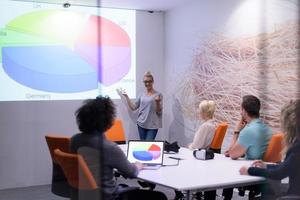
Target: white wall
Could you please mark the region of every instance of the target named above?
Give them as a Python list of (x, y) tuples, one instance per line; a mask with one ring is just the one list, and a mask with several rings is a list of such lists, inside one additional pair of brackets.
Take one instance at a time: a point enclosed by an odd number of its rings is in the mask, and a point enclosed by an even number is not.
[(238, 0), (230, 0), (225, 2), (216, 0), (211, 0), (207, 1), (194, 1), (186, 6), (174, 9), (166, 13), (166, 20), (165, 18), (166, 28), (165, 34), (166, 42), (166, 52), (165, 87), (169, 89), (166, 92), (165, 104), (167, 107), (165, 114), (165, 122), (166, 126), (169, 126), (169, 133), (168, 137), (170, 141), (177, 141), (180, 145), (185, 146), (192, 141), (193, 136), (197, 128), (198, 123), (196, 125), (188, 120), (186, 118), (182, 113), (179, 101), (174, 95), (180, 84), (183, 77), (192, 63), (192, 59), (197, 48), (201, 42), (201, 38), (205, 38), (209, 34), (222, 28), (236, 7), (241, 2)]
[(0, 102), (0, 130), (1, 134), (0, 145), (0, 159), (1, 157), (0, 173), (1, 179), (0, 184), (0, 188), (7, 188), (28, 186), (49, 183), (51, 179), (51, 164), (50, 157), (45, 140), (44, 135), (48, 133), (53, 133), (71, 135), (77, 131), (74, 116), (74, 112), (81, 102), (77, 101), (52, 101), (46, 102)]
[[(279, 30), (288, 30), (284, 25), (293, 22), (297, 22), (299, 10), (299, 1), (295, 0), (286, 1), (274, 0), (228, 0), (224, 1), (216, 0), (204, 0), (202, 1), (193, 1), (185, 6), (179, 7), (167, 12), (165, 18), (165, 47), (166, 51), (165, 64), (165, 88), (167, 88), (165, 95), (165, 127), (169, 127), (168, 132), (168, 137), (170, 141), (177, 141), (184, 146), (191, 142), (195, 132), (199, 124), (199, 120), (193, 119), (189, 119), (183, 114), (182, 107), (182, 103), (178, 99), (178, 90), (183, 86), (187, 87), (191, 85), (194, 86), (205, 81), (197, 79), (193, 80), (184, 79), (185, 75), (190, 73), (193, 65), (204, 67), (199, 63), (197, 64), (193, 63), (197, 54), (203, 50), (203, 44), (216, 35), (221, 35), (224, 40), (232, 43), (236, 40), (240, 40), (244, 41), (243, 38), (248, 38), (259, 41), (260, 33), (265, 33), (269, 40), (260, 43), (268, 47), (269, 42), (274, 42), (276, 36), (278, 41), (289, 40), (296, 40), (292, 38), (285, 39), (284, 34), (278, 35)], [(265, 77), (258, 75), (255, 79), (259, 88), (265, 89), (257, 92), (259, 97), (269, 95), (269, 101), (263, 101), (263, 106), (270, 108), (265, 110), (266, 116), (270, 113), (274, 113), (269, 119), (280, 112), (280, 104), (287, 102), (296, 95), (295, 88), (299, 87), (299, 77), (293, 72), (297, 69), (297, 65), (291, 65), (284, 55), (285, 49), (275, 55), (270, 56), (274, 48), (269, 47), (270, 53), (265, 55), (270, 61), (280, 57), (281, 64), (269, 65), (268, 61), (254, 60), (250, 60), (257, 65), (249, 65), (254, 72), (261, 65), (270, 67), (263, 72), (271, 78), (275, 72), (283, 77), (268, 80), (264, 79)], [(254, 90), (243, 90), (243, 86), (251, 88), (247, 76), (242, 80), (238, 79), (238, 72), (233, 70), (231, 80), (240, 81), (242, 89), (230, 91), (231, 85), (224, 81), (222, 81), (226, 74), (220, 74), (219, 79), (212, 83), (213, 84), (219, 80), (224, 84), (217, 88), (219, 94), (211, 92), (207, 95), (210, 85), (208, 85), (200, 91), (207, 91), (202, 95), (195, 95), (197, 99), (190, 110), (196, 114), (197, 106), (201, 100), (201, 97), (216, 100), (218, 95), (222, 96), (222, 87), (226, 87), (230, 90), (224, 95), (239, 96), (238, 98), (234, 99), (236, 103), (231, 115), (239, 116), (240, 97)], [(288, 81), (284, 75), (285, 68), (279, 66), (288, 66), (296, 81), (285, 85), (277, 80), (280, 79)], [(247, 63), (236, 59), (236, 68), (240, 67), (241, 74), (249, 74), (249, 67), (242, 64)], [(231, 132), (230, 130), (222, 146), (226, 149), (231, 138)], [(297, 50), (291, 46), (292, 51), (291, 58), (297, 63)], [(201, 73), (199, 77), (211, 69), (207, 69), (196, 71), (190, 79), (197, 73)], [(219, 59), (223, 62), (225, 71), (230, 68), (229, 62)], [(219, 112), (226, 100), (221, 101), (216, 104)], [(231, 131), (236, 123), (228, 120)], [(281, 102), (277, 102), (275, 97), (278, 95), (286, 98), (284, 100), (280, 96)], [(224, 45), (224, 50), (231, 51), (233, 47)], [(289, 96), (286, 93), (287, 87), (291, 87)], [(278, 126), (278, 121), (274, 121), (273, 126)], [(237, 46), (235, 50), (239, 51), (242, 47)], [(274, 46), (280, 47), (275, 40)], [(195, 94), (198, 91), (192, 91), (191, 87), (190, 91)], [(210, 55), (201, 52), (209, 57)], [(211, 67), (216, 66), (215, 62)], [(225, 56), (231, 56), (224, 53)], [(213, 62), (215, 59), (209, 59)], [(183, 99), (183, 95), (179, 97)], [(214, 72), (218, 73), (217, 69)]]
[[(49, 184), (51, 180), (52, 167), (51, 160), (44, 137), (48, 133), (71, 135), (78, 132), (75, 121), (74, 112), (81, 105), (82, 101), (44, 101), (40, 102), (0, 102), (0, 158), (1, 162), (0, 167), (0, 189), (30, 186), (35, 185)], [(155, 86), (158, 90), (162, 91), (164, 68), (164, 13), (159, 13), (137, 12), (137, 17), (136, 21), (137, 25), (137, 93), (143, 90), (142, 78), (145, 71), (151, 70), (155, 77)], [(115, 102), (117, 106), (118, 116), (123, 120), (127, 135), (131, 138), (137, 138), (137, 129), (133, 121), (129, 117), (126, 107), (119, 100)], [(161, 135), (158, 137), (165, 137)]]

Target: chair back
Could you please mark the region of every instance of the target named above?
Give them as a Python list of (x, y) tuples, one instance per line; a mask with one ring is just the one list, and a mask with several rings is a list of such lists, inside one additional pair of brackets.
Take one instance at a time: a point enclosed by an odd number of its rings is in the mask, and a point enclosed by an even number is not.
[(210, 145), (210, 149), (211, 149), (216, 153), (220, 153), (221, 151), (222, 144), (228, 127), (228, 124), (224, 122), (218, 125), (216, 130), (212, 141)]
[(275, 162), (273, 163), (279, 162), (283, 159), (282, 158), (281, 152), (283, 148), (283, 134), (281, 133), (276, 133), (278, 134), (273, 134), (270, 140), (266, 151), (264, 154), (263, 160), (266, 162)]
[(54, 157), (54, 150), (56, 149), (60, 149), (60, 150), (65, 152), (69, 152), (70, 141), (70, 137), (66, 136), (48, 135), (45, 136), (46, 140), (49, 150), (51, 157), (54, 163), (57, 163)]
[[(263, 161), (268, 162), (275, 162), (273, 163), (280, 162), (281, 160), (281, 153), (283, 146), (283, 134), (277, 133), (279, 134), (273, 134), (269, 142), (266, 152), (265, 152), (263, 157)], [(251, 196), (251, 200), (252, 199), (254, 194), (254, 197), (256, 193), (260, 193), (261, 191), (258, 187), (257, 189), (257, 185), (254, 185), (250, 186), (242, 187), (243, 190), (240, 190), (239, 193), (243, 192), (244, 194), (245, 190), (249, 190), (249, 200)]]
[(47, 135), (45, 137), (48, 147), (52, 160), (52, 177), (51, 192), (55, 194), (62, 197), (70, 197), (70, 187), (64, 174), (62, 169), (59, 165), (55, 159), (54, 155), (54, 151), (55, 149), (59, 149), (65, 152), (69, 152), (70, 139), (71, 138), (67, 136)]
[(68, 182), (73, 188), (85, 190), (93, 190), (98, 188), (97, 184), (94, 178), (85, 161), (82, 156), (78, 154), (73, 154), (60, 151), (62, 150), (57, 149), (55, 150), (54, 151), (54, 156), (57, 161), (63, 170), (64, 173), (68, 181)]
[(114, 142), (118, 144), (125, 144), (126, 142), (125, 133), (122, 122), (120, 119), (116, 119), (114, 122), (113, 126), (108, 130), (107, 130), (105, 134), (107, 139)]

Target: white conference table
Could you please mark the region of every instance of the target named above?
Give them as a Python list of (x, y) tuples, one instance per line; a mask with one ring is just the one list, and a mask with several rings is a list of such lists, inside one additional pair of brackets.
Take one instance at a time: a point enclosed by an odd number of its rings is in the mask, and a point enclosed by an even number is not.
[[(158, 169), (152, 170), (141, 170), (138, 176), (139, 179), (154, 183), (163, 186), (181, 191), (185, 191), (187, 194), (187, 199), (191, 199), (191, 192), (196, 191), (204, 191), (241, 186), (256, 184), (265, 182), (266, 178), (252, 176), (240, 175), (239, 172), (240, 167), (245, 165), (248, 166), (254, 161), (248, 161), (243, 159), (233, 160), (221, 154), (216, 154), (213, 160), (198, 160), (193, 157), (193, 152), (186, 148), (181, 147), (178, 154), (164, 154), (164, 158), (163, 165), (176, 164), (177, 160), (167, 158), (170, 156), (183, 158), (184, 159), (179, 161), (179, 165), (175, 166), (163, 166)], [(120, 145), (121, 149), (126, 153), (127, 145)]]

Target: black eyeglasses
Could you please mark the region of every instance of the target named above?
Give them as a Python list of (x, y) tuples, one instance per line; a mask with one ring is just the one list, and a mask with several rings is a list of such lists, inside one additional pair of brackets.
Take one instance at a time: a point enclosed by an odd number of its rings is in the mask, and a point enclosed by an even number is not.
[(152, 80), (147, 80), (142, 82), (146, 83), (152, 83), (154, 81)]

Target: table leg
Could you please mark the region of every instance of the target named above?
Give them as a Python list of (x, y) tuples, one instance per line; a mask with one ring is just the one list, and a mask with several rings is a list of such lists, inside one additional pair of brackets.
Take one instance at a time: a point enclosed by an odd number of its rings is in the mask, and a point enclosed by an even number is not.
[(186, 200), (190, 200), (191, 198), (191, 193), (188, 189), (186, 192)]

